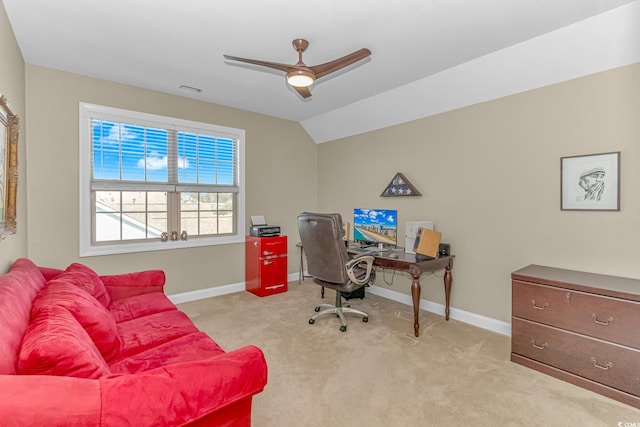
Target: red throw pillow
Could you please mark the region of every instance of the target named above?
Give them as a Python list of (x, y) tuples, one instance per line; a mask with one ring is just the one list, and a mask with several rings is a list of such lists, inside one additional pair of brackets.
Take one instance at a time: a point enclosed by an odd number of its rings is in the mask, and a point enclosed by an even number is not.
[(85, 330), (65, 308), (56, 306), (50, 306), (38, 312), (37, 317), (32, 320), (24, 336), (18, 360), (18, 373), (22, 374), (66, 376), (96, 379), (110, 374), (109, 368)]
[(86, 291), (100, 302), (103, 306), (107, 307), (110, 303), (111, 300), (104, 284), (98, 275), (90, 268), (82, 264), (74, 263), (69, 265), (65, 271), (54, 279), (63, 279), (68, 282), (72, 283)]
[(121, 340), (118, 334), (115, 320), (109, 311), (91, 295), (83, 289), (67, 281), (62, 276), (48, 282), (48, 286), (39, 293), (32, 303), (31, 318), (37, 318), (40, 312), (50, 307), (55, 306), (63, 307), (68, 310), (86, 331), (106, 361), (112, 360), (119, 352), (121, 345)]

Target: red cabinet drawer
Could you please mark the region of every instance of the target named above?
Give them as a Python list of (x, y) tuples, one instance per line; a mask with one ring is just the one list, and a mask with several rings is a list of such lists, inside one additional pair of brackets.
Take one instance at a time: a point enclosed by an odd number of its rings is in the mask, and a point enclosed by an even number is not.
[(246, 241), (246, 290), (262, 297), (286, 291), (288, 290), (287, 245), (287, 236), (269, 237), (259, 237), (247, 236)]

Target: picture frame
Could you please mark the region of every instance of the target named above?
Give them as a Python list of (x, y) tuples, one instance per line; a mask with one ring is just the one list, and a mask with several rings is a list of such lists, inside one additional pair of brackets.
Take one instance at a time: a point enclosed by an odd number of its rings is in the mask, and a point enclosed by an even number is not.
[(620, 211), (620, 152), (613, 152), (563, 157), (560, 164), (561, 174), (561, 210), (606, 211)]
[(16, 233), (16, 213), (18, 170), (18, 151), (17, 147), (18, 143), (19, 119), (11, 107), (4, 95), (0, 93), (0, 241), (8, 236)]

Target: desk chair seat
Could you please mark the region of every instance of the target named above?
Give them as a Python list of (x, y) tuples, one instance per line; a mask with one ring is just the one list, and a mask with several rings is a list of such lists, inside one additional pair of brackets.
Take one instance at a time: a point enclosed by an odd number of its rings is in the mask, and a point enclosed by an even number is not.
[(351, 308), (342, 302), (342, 293), (348, 293), (368, 284), (372, 277), (374, 256), (365, 255), (350, 259), (343, 238), (342, 217), (338, 214), (304, 213), (298, 216), (298, 223), (300, 236), (307, 258), (307, 268), (309, 275), (313, 278), (313, 282), (323, 287), (334, 289), (336, 293), (335, 305), (321, 304), (315, 307), (316, 315), (309, 319), (309, 324), (314, 324), (318, 317), (330, 314), (337, 315), (341, 322), (340, 330), (344, 333), (347, 329), (345, 314), (354, 314), (362, 317), (363, 322), (368, 322), (368, 314), (363, 311)]

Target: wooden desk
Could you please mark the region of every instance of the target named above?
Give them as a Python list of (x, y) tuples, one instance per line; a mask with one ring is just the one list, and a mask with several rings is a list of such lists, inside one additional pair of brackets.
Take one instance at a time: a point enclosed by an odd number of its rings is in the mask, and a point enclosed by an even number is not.
[[(408, 271), (412, 278), (411, 288), (414, 316), (414, 333), (417, 338), (419, 335), (419, 320), (420, 300), (421, 292), (420, 277), (423, 272), (433, 272), (445, 269), (444, 280), (445, 302), (445, 319), (449, 321), (450, 305), (450, 298), (452, 283), (452, 275), (451, 271), (453, 264), (454, 255), (440, 257), (432, 260), (418, 261), (414, 254), (407, 254), (403, 252), (395, 252), (399, 255), (398, 259), (389, 257), (390, 251), (383, 251), (369, 254), (375, 256), (374, 265), (378, 267), (392, 269), (400, 271)], [(360, 252), (349, 252), (353, 255), (364, 255)]]

